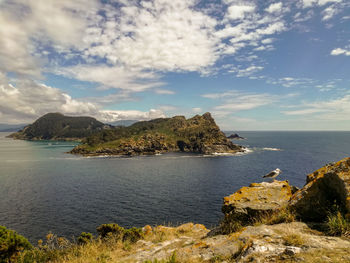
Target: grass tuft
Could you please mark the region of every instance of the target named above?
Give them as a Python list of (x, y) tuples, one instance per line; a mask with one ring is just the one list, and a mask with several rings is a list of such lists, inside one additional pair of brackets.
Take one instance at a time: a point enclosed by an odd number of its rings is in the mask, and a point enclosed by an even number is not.
[(260, 214), (261, 215), (254, 219), (254, 225), (259, 225), (263, 224), (267, 225), (271, 225), (283, 223), (288, 223), (296, 221), (296, 217), (295, 215), (290, 209), (286, 208), (281, 209), (274, 212), (268, 212)]
[(327, 232), (329, 235), (340, 236), (346, 236), (350, 237), (350, 222), (344, 217), (340, 211), (335, 212), (337, 213), (331, 214), (327, 217), (326, 225), (327, 227)]

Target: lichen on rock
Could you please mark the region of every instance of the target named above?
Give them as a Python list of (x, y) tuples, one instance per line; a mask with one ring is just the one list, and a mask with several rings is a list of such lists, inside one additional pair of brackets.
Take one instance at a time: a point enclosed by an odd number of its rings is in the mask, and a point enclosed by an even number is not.
[(329, 164), (312, 173), (307, 176), (307, 182), (305, 186), (294, 194), (290, 202), (290, 207), (292, 207), (301, 219), (305, 221), (324, 221), (334, 207), (335, 208), (350, 217), (350, 158), (346, 158), (334, 163)]
[(287, 181), (275, 181), (271, 182), (253, 183), (248, 187), (243, 187), (233, 194), (224, 198), (224, 202), (222, 210), (225, 215), (222, 225), (223, 229), (223, 232), (230, 232), (230, 230), (225, 229), (230, 223), (239, 224), (243, 226), (250, 224), (259, 217), (268, 213), (273, 213), (286, 207), (292, 195), (292, 188)]

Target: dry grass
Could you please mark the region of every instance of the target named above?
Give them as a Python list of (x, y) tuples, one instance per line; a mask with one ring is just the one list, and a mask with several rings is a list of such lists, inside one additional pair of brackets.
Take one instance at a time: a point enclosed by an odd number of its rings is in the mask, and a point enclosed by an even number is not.
[(287, 208), (283, 208), (274, 212), (269, 212), (263, 213), (258, 217), (253, 220), (254, 221), (254, 225), (259, 225), (263, 224), (267, 225), (271, 225), (283, 223), (288, 223), (296, 221), (296, 217), (294, 213), (293, 213)]
[(295, 256), (297, 260), (298, 259), (302, 259), (303, 260), (299, 262), (314, 263), (324, 262), (341, 263), (346, 263), (350, 262), (350, 257), (349, 250), (345, 249), (313, 249), (315, 250), (310, 250), (306, 252), (303, 252)]
[[(144, 249), (146, 244), (134, 243), (123, 239), (118, 236), (109, 235), (103, 238), (96, 238), (88, 241), (84, 244), (78, 244), (56, 236), (52, 234), (48, 234), (45, 242), (41, 241), (39, 245), (35, 249), (26, 251), (20, 255), (18, 263), (42, 263), (46, 262), (57, 263), (84, 263), (89, 262), (93, 263), (126, 262), (134, 262), (133, 255), (139, 249)], [(185, 224), (176, 228), (171, 227), (159, 226), (153, 228), (149, 227), (148, 232), (145, 232), (143, 242), (148, 242), (150, 246), (159, 244), (161, 242), (173, 240), (181, 236), (185, 236), (190, 237), (197, 238), (204, 233), (197, 231), (193, 231), (194, 224)], [(185, 258), (178, 262), (175, 253), (165, 260), (155, 260), (154, 263), (164, 263), (187, 262)], [(181, 248), (180, 243), (177, 248), (177, 242), (172, 249), (176, 250)], [(197, 263), (194, 261), (188, 261), (188, 263)]]
[(257, 226), (265, 224), (266, 225), (271, 225), (283, 223), (288, 223), (296, 221), (296, 217), (294, 213), (287, 208), (283, 208), (273, 212), (262, 212), (251, 218), (242, 223), (241, 220), (237, 219), (234, 215), (226, 215), (220, 224), (220, 230), (222, 234), (228, 234), (237, 232), (243, 229), (244, 226), (252, 225)]
[(329, 235), (342, 236), (350, 237), (350, 221), (348, 221), (338, 210), (336, 213), (328, 216), (327, 219), (326, 224), (327, 228), (327, 232)]
[(291, 233), (281, 237), (283, 240), (285, 245), (290, 246), (302, 247), (306, 243), (304, 237), (303, 239), (302, 235), (294, 233)]

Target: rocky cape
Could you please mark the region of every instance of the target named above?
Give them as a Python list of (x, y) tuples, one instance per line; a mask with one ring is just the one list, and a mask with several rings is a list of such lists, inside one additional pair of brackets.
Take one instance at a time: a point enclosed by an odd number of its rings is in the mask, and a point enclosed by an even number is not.
[(87, 156), (106, 155), (132, 156), (137, 155), (150, 155), (169, 152), (185, 152), (205, 154), (235, 153), (244, 151), (242, 147), (232, 143), (219, 128), (216, 124), (210, 113), (206, 113), (201, 116), (197, 115), (187, 120), (184, 116), (177, 116), (170, 118), (161, 118), (148, 121), (138, 122), (128, 127), (116, 127), (112, 129), (102, 131), (86, 138), (83, 143), (72, 150), (71, 153), (75, 154), (79, 154)]
[(91, 117), (77, 117), (65, 116), (59, 113), (48, 113), (38, 119), (32, 124), (26, 126), (21, 130), (8, 136), (9, 137), (14, 139), (33, 140), (53, 140), (76, 141), (80, 141), (88, 136), (106, 129), (110, 129), (112, 127), (102, 123)]
[(230, 135), (226, 138), (231, 139), (242, 140), (246, 138), (240, 136), (236, 133), (234, 133)]

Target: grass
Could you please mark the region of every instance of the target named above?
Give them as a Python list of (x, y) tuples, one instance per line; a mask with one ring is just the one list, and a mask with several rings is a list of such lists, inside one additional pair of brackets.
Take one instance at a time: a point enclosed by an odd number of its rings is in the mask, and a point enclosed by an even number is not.
[(345, 236), (350, 237), (350, 221), (349, 221), (346, 219), (345, 218), (340, 211), (335, 212), (337, 213), (331, 214), (327, 217), (326, 225), (327, 227), (327, 234), (337, 236)]
[[(140, 249), (144, 250), (145, 253), (148, 254), (146, 249), (151, 249), (153, 245), (157, 245), (161, 242), (168, 241), (176, 239), (180, 236), (184, 236), (196, 238), (202, 234), (197, 231), (193, 231), (194, 224), (189, 223), (176, 227), (159, 226), (152, 228), (147, 232), (141, 233), (139, 229), (135, 228), (125, 229), (115, 224), (107, 224), (101, 225), (98, 229), (99, 237), (93, 237), (88, 233), (84, 233), (75, 241), (71, 242), (65, 239), (49, 233), (44, 241), (39, 241), (38, 246), (30, 250), (24, 251), (20, 253), (16, 262), (21, 263), (42, 263), (46, 262), (57, 263), (98, 263), (121, 262), (135, 262), (134, 253)], [(163, 259), (156, 259), (152, 261), (144, 261), (152, 263), (166, 263), (185, 262), (192, 263), (196, 262), (177, 257), (176, 252)], [(175, 251), (182, 248), (183, 243), (174, 243), (171, 248)], [(144, 243), (137, 243), (136, 241), (142, 239)], [(150, 253), (150, 257), (154, 254)]]
[(350, 258), (349, 251), (345, 249), (313, 249), (296, 255), (288, 262), (297, 262), (316, 263), (323, 262), (342, 263), (346, 263), (350, 262)]
[(176, 252), (173, 252), (171, 256), (169, 258), (165, 260), (161, 260), (155, 259), (153, 261), (149, 260), (143, 262), (145, 263), (179, 263), (179, 262), (176, 258)]
[(303, 239), (302, 235), (295, 233), (292, 233), (282, 236), (282, 238), (284, 242), (285, 245), (290, 246), (301, 247), (306, 244), (304, 237)]
[(262, 213), (257, 217), (254, 220), (254, 225), (260, 225), (264, 224), (267, 225), (271, 225), (283, 223), (288, 223), (296, 221), (296, 217), (295, 215), (290, 209), (286, 208), (281, 209), (274, 212), (268, 212)]
[(243, 223), (238, 219), (233, 216), (227, 215), (222, 221), (220, 225), (220, 230), (222, 234), (228, 234), (237, 232), (242, 230), (244, 226), (251, 225), (257, 226), (265, 224), (266, 225), (271, 225), (283, 223), (288, 223), (296, 221), (296, 216), (292, 211), (287, 208), (283, 208), (273, 212), (262, 212), (257, 215), (253, 218), (249, 219)]

